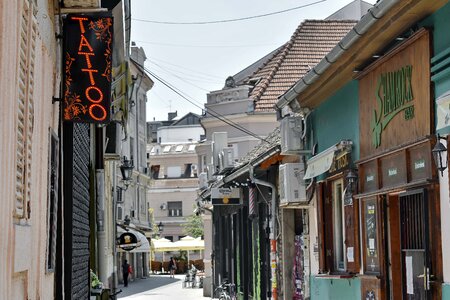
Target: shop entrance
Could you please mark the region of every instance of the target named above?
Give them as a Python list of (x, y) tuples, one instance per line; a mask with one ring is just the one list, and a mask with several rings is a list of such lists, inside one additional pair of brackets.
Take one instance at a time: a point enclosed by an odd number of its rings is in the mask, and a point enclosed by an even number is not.
[(430, 273), (429, 252), (428, 246), (429, 244), (429, 238), (428, 201), (427, 194), (425, 189), (406, 192), (399, 195), (400, 213), (401, 251), (402, 273), (402, 287), (403, 299), (414, 300), (424, 300), (429, 299), (430, 284), (429, 286)]
[(387, 196), (388, 218), (388, 232), (385, 232), (389, 238), (389, 245), (387, 245), (388, 255), (386, 266), (389, 270), (389, 276), (390, 280), (387, 283), (390, 288), (391, 299), (418, 300), (423, 300), (432, 299), (430, 284), (431, 272), (429, 204), (428, 203), (429, 199), (427, 189), (418, 189), (396, 194), (392, 194)]

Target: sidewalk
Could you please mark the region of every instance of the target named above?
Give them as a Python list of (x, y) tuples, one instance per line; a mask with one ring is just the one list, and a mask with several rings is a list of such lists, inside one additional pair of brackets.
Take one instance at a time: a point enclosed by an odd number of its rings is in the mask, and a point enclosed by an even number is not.
[(118, 296), (118, 299), (131, 300), (160, 299), (174, 299), (192, 300), (196, 299), (207, 300), (212, 299), (208, 297), (203, 297), (203, 289), (195, 288), (182, 288), (182, 281), (185, 275), (175, 275), (175, 278), (171, 278), (167, 275), (152, 275), (148, 278), (144, 279), (138, 279), (128, 283), (128, 287), (119, 286), (122, 291)]

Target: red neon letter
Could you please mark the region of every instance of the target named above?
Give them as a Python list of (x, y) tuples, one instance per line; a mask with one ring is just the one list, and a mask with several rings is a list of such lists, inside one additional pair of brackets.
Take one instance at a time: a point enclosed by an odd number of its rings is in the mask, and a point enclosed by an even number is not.
[(84, 33), (85, 31), (85, 29), (82, 21), (84, 21), (88, 20), (88, 18), (82, 17), (71, 17), (72, 20), (79, 20), (79, 22), (81, 33)]
[(90, 56), (96, 55), (94, 53), (82, 52), (78, 52), (79, 55), (84, 55), (86, 59), (87, 65), (88, 68), (92, 68), (92, 64), (91, 63), (89, 55)]
[[(85, 94), (87, 98), (90, 102), (96, 103), (100, 103), (103, 99), (103, 94), (101, 90), (97, 87), (95, 86), (91, 86), (86, 89)], [(97, 91), (98, 97), (98, 99), (92, 99), (92, 98), (89, 91), (93, 90)]]
[(99, 70), (91, 69), (81, 69), (81, 71), (86, 72), (90, 73), (89, 74), (90, 80), (91, 85), (95, 85), (95, 81), (92, 73), (94, 72), (97, 73), (98, 71)]
[(81, 35), (80, 43), (79, 48), (79, 52), (82, 52), (82, 47), (87, 47), (89, 48), (89, 52), (93, 52), (93, 49), (89, 43), (84, 36), (85, 35)]
[[(101, 121), (105, 120), (107, 116), (107, 112), (106, 112), (105, 108), (98, 104), (94, 104), (89, 107), (89, 113), (92, 118), (97, 121)], [(93, 111), (94, 107), (99, 108), (100, 110), (101, 115), (97, 117), (97, 116), (94, 115)]]

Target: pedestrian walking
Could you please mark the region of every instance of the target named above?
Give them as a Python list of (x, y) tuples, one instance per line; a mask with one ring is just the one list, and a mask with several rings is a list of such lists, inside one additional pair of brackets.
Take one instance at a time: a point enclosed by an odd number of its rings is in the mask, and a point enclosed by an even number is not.
[(122, 265), (122, 270), (124, 283), (124, 287), (127, 287), (128, 285), (128, 277), (131, 272), (132, 274), (132, 270), (131, 265), (129, 265), (126, 259), (125, 259)]
[(175, 258), (171, 257), (170, 256), (169, 268), (170, 274), (170, 278), (174, 278), (174, 275), (177, 268), (177, 266)]

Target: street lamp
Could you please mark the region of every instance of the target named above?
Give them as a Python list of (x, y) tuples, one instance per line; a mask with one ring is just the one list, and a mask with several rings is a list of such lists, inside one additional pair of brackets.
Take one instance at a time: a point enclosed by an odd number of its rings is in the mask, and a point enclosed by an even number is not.
[(432, 153), (434, 158), (437, 169), (441, 172), (441, 176), (443, 176), (443, 171), (447, 168), (448, 164), (447, 153), (446, 155), (447, 149), (440, 141), (440, 139), (445, 139), (444, 137), (440, 137), (438, 133), (436, 143), (433, 149), (432, 148)]
[(134, 167), (133, 164), (133, 160), (128, 160), (126, 156), (123, 156), (123, 159), (122, 164), (120, 167), (121, 172), (122, 176), (122, 182), (123, 180), (125, 187), (125, 191), (128, 187), (128, 185), (129, 185), (132, 178), (132, 171)]

